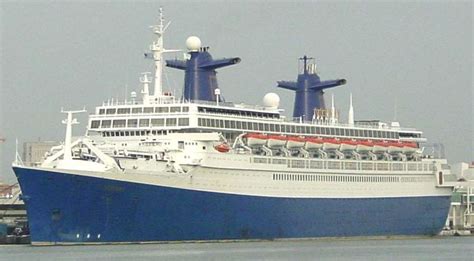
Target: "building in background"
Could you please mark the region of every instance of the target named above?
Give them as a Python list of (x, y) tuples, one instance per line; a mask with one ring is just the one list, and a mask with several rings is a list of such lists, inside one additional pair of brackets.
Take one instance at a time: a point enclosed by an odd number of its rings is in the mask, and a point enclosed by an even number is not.
[(60, 145), (60, 142), (54, 141), (35, 141), (31, 142), (24, 142), (23, 147), (23, 154), (22, 158), (23, 162), (26, 166), (38, 166), (44, 159), (44, 157), (45, 153), (49, 151), (52, 147)]
[(447, 226), (451, 229), (457, 231), (470, 231), (474, 234), (474, 162), (471, 162), (471, 164), (462, 162), (454, 164), (451, 167), (452, 173), (456, 174), (459, 184), (463, 184), (456, 188), (453, 193), (452, 200), (447, 222)]

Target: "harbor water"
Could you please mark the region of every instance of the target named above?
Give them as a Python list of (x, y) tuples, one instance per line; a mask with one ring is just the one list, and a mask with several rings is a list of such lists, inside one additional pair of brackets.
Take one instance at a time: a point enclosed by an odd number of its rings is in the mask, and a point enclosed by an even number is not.
[(35, 247), (28, 245), (0, 245), (0, 260), (191, 260), (195, 261), (200, 260), (471, 260), (474, 256), (474, 236), (441, 236), (429, 238), (366, 239), (331, 239), (311, 240), (243, 242), (209, 243), (186, 243), (152, 244), (70, 246)]

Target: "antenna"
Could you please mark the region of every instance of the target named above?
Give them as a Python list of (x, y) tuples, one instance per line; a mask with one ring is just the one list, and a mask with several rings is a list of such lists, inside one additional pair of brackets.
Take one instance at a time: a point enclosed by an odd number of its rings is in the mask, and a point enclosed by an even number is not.
[(334, 124), (335, 122), (335, 111), (334, 98), (334, 94), (332, 94), (331, 99), (331, 124)]
[(395, 95), (394, 102), (394, 116), (393, 121), (396, 122), (398, 117), (398, 102), (397, 95)]
[(355, 125), (354, 124), (354, 112), (352, 100), (352, 93), (350, 93), (350, 103), (348, 117), (348, 124), (351, 126)]

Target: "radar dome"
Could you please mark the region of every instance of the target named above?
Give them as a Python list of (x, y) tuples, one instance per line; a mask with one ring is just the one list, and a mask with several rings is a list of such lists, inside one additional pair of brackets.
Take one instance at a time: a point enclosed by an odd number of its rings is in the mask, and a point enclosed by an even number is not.
[(194, 51), (198, 51), (201, 47), (201, 41), (198, 37), (194, 36), (191, 36), (187, 38), (186, 42), (186, 46), (188, 50), (192, 52)]
[(278, 108), (280, 101), (280, 97), (275, 93), (267, 93), (263, 98), (263, 103), (265, 107), (274, 108)]

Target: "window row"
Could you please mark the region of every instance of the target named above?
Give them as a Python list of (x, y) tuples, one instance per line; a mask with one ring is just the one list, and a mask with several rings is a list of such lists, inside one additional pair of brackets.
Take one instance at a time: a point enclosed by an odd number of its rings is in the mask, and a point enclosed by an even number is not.
[(370, 176), (348, 175), (325, 175), (303, 174), (281, 174), (277, 173), (272, 175), (273, 180), (284, 181), (301, 181), (324, 182), (400, 182), (400, 177), (396, 176)]
[(127, 119), (105, 120), (92, 120), (90, 129), (107, 128), (123, 128), (128, 127), (126, 128), (147, 127), (162, 127), (189, 126), (189, 118), (161, 118), (157, 119)]
[(139, 136), (158, 135), (166, 135), (167, 133), (166, 131), (152, 130), (141, 130), (139, 131), (108, 131), (102, 132), (102, 136), (105, 137), (112, 137), (131, 136)]
[(248, 122), (216, 119), (202, 118), (198, 118), (198, 126), (213, 128), (221, 128), (245, 130), (257, 131), (274, 132), (294, 134), (313, 134), (338, 136), (357, 137), (393, 139), (398, 139), (398, 133), (393, 131), (382, 131), (366, 129), (353, 129), (329, 127), (313, 126), (278, 124), (270, 123)]
[(202, 107), (198, 107), (198, 112), (203, 113), (212, 113), (223, 114), (239, 116), (248, 117), (272, 118), (278, 118), (281, 116), (277, 113), (273, 113), (259, 112), (254, 111), (236, 110), (221, 108)]
[(99, 115), (111, 115), (120, 114), (118, 115), (128, 114), (133, 113), (131, 114), (153, 113), (168, 113), (187, 112), (189, 111), (189, 107), (171, 106), (173, 107), (144, 107), (122, 108), (112, 108), (104, 109), (106, 108), (99, 109)]

